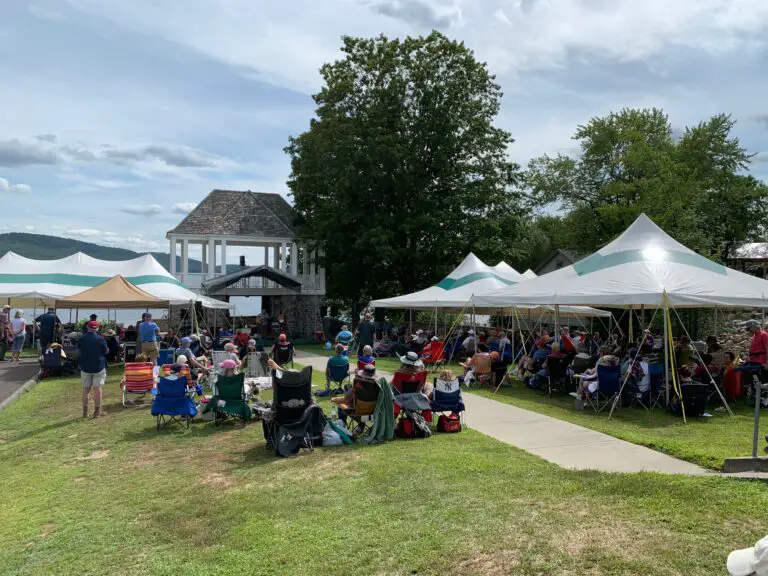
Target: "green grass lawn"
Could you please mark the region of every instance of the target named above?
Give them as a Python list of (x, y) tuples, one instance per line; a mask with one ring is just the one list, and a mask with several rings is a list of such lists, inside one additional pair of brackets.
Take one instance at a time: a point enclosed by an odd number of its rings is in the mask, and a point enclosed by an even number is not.
[(197, 422), (189, 430), (173, 429), (157, 432), (148, 408), (121, 408), (116, 374), (112, 372), (105, 390), (106, 417), (100, 420), (81, 420), (78, 379), (46, 380), (0, 414), (0, 484), (6, 493), (0, 513), (0, 573), (9, 575), (70, 574), (170, 575), (185, 574), (308, 574), (522, 574), (708, 575), (722, 573), (728, 551), (756, 542), (768, 524), (768, 491), (763, 483), (711, 477), (673, 477), (651, 474), (623, 475), (568, 471), (472, 431), (380, 445), (318, 449), (291, 459), (278, 459), (266, 452), (259, 423), (244, 427)]
[[(741, 401), (730, 404), (735, 416), (729, 416), (722, 406), (709, 408), (712, 418), (689, 418), (686, 425), (682, 419), (660, 409), (649, 412), (638, 408), (623, 408), (614, 412), (612, 418), (608, 420), (608, 409), (598, 415), (589, 406), (582, 412), (574, 410), (574, 397), (559, 395), (548, 398), (538, 392), (528, 389), (519, 382), (510, 387), (504, 387), (494, 394), (492, 390), (473, 390), (477, 394), (586, 427), (638, 444), (646, 446), (715, 470), (721, 470), (725, 459), (729, 457), (751, 455), (753, 420), (754, 409)], [(764, 443), (762, 437), (768, 430), (768, 415), (764, 415), (761, 421), (761, 450)]]

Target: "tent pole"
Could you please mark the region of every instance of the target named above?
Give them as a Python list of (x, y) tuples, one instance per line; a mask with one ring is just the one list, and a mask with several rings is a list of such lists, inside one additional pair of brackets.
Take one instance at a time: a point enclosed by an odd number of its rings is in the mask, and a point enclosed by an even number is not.
[(34, 350), (35, 346), (36, 328), (35, 319), (37, 318), (36, 309), (37, 298), (35, 298), (33, 302), (33, 309), (32, 328), (32, 347)]
[(563, 344), (559, 327), (559, 305), (555, 305), (554, 311), (555, 313), (555, 337), (557, 342), (559, 338), (561, 348), (562, 349)]
[(664, 334), (663, 339), (664, 343), (665, 377), (665, 407), (669, 405), (669, 349), (668, 334), (672, 331), (668, 329), (670, 319), (669, 318), (668, 308), (665, 304), (663, 313), (664, 315)]

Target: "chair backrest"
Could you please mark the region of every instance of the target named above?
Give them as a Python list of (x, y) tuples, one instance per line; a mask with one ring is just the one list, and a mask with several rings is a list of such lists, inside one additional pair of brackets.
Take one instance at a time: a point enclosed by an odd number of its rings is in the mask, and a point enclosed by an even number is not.
[(248, 352), (245, 374), (249, 378), (261, 377), (269, 375), (269, 369), (266, 360), (262, 361), (263, 356), (268, 356), (266, 352), (254, 352)]
[(45, 350), (43, 354), (42, 365), (44, 369), (52, 370), (56, 370), (61, 368), (62, 366), (61, 349), (57, 347), (51, 349)]
[(650, 388), (652, 392), (658, 391), (662, 386), (664, 378), (664, 366), (659, 363), (648, 363), (648, 370), (650, 378)]
[(417, 373), (409, 374), (398, 371), (394, 373), (391, 385), (398, 393), (412, 393), (421, 392), (426, 382), (427, 372), (423, 371)]
[(375, 379), (356, 377), (353, 382), (352, 390), (354, 401), (354, 406), (353, 413), (357, 416), (369, 416), (374, 414), (380, 391), (379, 385)]
[(272, 405), (276, 415), (276, 421), (281, 424), (293, 423), (299, 420), (308, 406), (312, 405), (312, 392), (311, 388), (312, 372), (312, 366), (307, 366), (300, 371), (277, 371), (273, 377), (275, 385), (275, 391)]
[(214, 370), (220, 370), (218, 365), (229, 358), (229, 352), (223, 351), (212, 351), (212, 359)]
[(163, 377), (159, 379), (157, 396), (161, 398), (183, 398), (187, 392), (187, 379), (183, 377)]
[(597, 375), (599, 391), (603, 394), (615, 394), (619, 392), (621, 384), (621, 366), (609, 366), (597, 365)]
[(216, 381), (216, 394), (220, 399), (227, 400), (241, 400), (244, 393), (244, 386), (245, 374), (241, 373), (231, 376), (226, 376), (220, 375)]
[(293, 357), (293, 344), (289, 342), (279, 343), (275, 344), (274, 349), (274, 359), (277, 363), (281, 365), (292, 361)]
[(153, 373), (154, 365), (150, 362), (141, 362), (139, 363), (126, 363), (124, 369), (124, 380), (126, 384), (130, 384), (143, 383), (149, 381), (154, 383), (154, 377)]
[(329, 376), (332, 381), (337, 382), (341, 382), (349, 376), (349, 365), (335, 365), (331, 364), (329, 367)]
[(476, 376), (485, 375), (491, 373), (491, 364), (492, 362), (489, 354), (484, 354), (480, 353), (473, 356), (475, 360), (474, 361), (474, 372)]
[(574, 374), (582, 374), (589, 368), (592, 363), (592, 358), (586, 358), (577, 354), (574, 358), (572, 367)]
[(371, 365), (375, 367), (376, 363), (376, 361), (374, 358), (372, 361), (368, 362), (364, 362), (358, 359), (357, 364), (357, 368), (358, 370), (362, 370), (364, 369), (366, 365)]
[[(163, 364), (160, 369), (160, 375), (166, 377), (172, 374), (172, 364)], [(178, 374), (179, 376), (183, 376), (189, 378), (191, 377), (190, 369), (189, 366), (184, 366)]]
[(547, 373), (550, 378), (562, 378), (566, 375), (566, 371), (569, 363), (569, 356), (557, 357), (550, 355), (546, 361), (546, 367)]
[(439, 378), (435, 378), (433, 396), (434, 403), (446, 408), (458, 406), (461, 399), (460, 383), (457, 377), (452, 380), (443, 380)]

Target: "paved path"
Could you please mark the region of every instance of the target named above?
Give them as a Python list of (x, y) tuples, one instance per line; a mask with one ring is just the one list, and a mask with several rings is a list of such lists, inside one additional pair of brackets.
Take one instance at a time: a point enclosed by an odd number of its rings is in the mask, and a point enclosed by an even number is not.
[[(464, 393), (466, 407), (465, 420), (468, 426), (486, 435), (524, 450), (565, 468), (584, 470), (597, 470), (611, 472), (631, 472), (650, 471), (672, 474), (701, 475), (713, 473), (703, 468), (642, 446), (636, 445), (596, 431), (470, 393)], [(305, 365), (312, 365), (315, 370), (325, 371), (327, 357), (297, 352), (296, 361)], [(389, 373), (379, 372), (387, 378)]]
[(15, 363), (7, 361), (0, 363), (0, 404), (10, 396), (25, 383), (37, 374), (39, 370), (39, 364), (35, 359), (23, 360), (19, 363)]

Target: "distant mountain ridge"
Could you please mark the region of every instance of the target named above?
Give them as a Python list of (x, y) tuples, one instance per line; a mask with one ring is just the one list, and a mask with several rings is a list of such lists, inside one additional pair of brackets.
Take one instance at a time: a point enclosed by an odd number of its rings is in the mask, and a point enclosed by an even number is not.
[[(112, 261), (127, 260), (145, 254), (122, 248), (110, 247), (68, 238), (36, 234), (14, 232), (0, 234), (0, 257), (9, 251), (30, 259), (49, 260), (64, 258), (77, 252), (81, 252), (94, 258)], [(149, 252), (166, 270), (170, 270), (170, 254), (161, 252)], [(189, 259), (188, 268), (189, 273), (201, 273), (201, 262), (194, 259)], [(176, 269), (181, 271), (181, 258), (177, 256)], [(238, 270), (240, 266), (234, 265), (228, 265), (228, 271)]]

